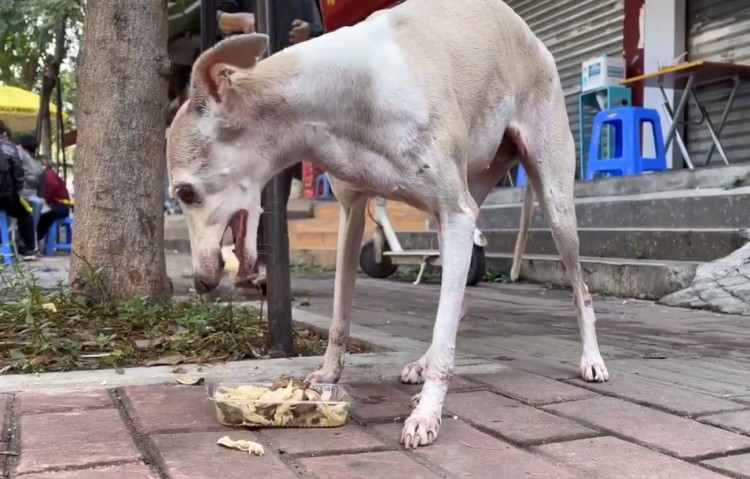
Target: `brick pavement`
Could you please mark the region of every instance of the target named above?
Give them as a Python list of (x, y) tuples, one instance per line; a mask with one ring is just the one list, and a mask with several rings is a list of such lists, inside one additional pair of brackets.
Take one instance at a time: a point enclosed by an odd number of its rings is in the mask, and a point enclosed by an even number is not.
[[(613, 379), (607, 384), (586, 384), (577, 379), (576, 359), (581, 349), (569, 293), (527, 285), (486, 285), (468, 290), (471, 318), (461, 323), (457, 349), (508, 366), (499, 373), (457, 376), (447, 398), (441, 435), (433, 446), (404, 452), (397, 443), (401, 423), (410, 411), (410, 398), (420, 387), (389, 383), (351, 383), (357, 402), (348, 426), (326, 430), (229, 430), (216, 422), (202, 387), (161, 385), (72, 392), (0, 394), (0, 465), (4, 479), (259, 478), (277, 479), (396, 478), (591, 478), (624, 479), (721, 478), (750, 479), (750, 382), (746, 373), (750, 360), (748, 318), (667, 308), (640, 301), (596, 298), (600, 343)], [(355, 297), (355, 324), (377, 329), (378, 333), (421, 340), (429, 340), (437, 298), (437, 285), (414, 285), (362, 278)], [(294, 278), (295, 297), (308, 299), (307, 311), (330, 315), (332, 280)], [(216, 447), (216, 439), (223, 435), (263, 442), (268, 453), (262, 458)]]
[[(661, 385), (655, 407), (643, 406), (642, 385), (629, 382), (630, 389), (622, 395), (618, 387), (592, 386), (565, 379), (552, 379), (510, 367), (498, 373), (458, 377), (449, 393), (441, 433), (436, 444), (414, 451), (403, 451), (398, 443), (402, 420), (410, 412), (409, 399), (416, 387), (392, 383), (349, 383), (356, 401), (349, 425), (331, 429), (287, 429), (239, 430), (218, 425), (203, 387), (170, 385), (135, 386), (105, 390), (45, 393), (19, 393), (0, 396), (0, 411), (6, 412), (0, 449), (6, 461), (3, 478), (36, 479), (184, 479), (226, 479), (256, 477), (271, 479), (483, 478), (488, 477), (515, 478), (571, 479), (597, 477), (612, 479), (653, 479), (687, 477), (693, 479), (750, 478), (750, 432), (747, 427), (750, 405), (723, 398), (697, 397), (695, 407), (682, 392)], [(266, 448), (266, 456), (258, 457), (218, 447), (215, 440), (224, 435), (261, 442)], [(685, 410), (696, 414), (695, 418), (685, 416)]]

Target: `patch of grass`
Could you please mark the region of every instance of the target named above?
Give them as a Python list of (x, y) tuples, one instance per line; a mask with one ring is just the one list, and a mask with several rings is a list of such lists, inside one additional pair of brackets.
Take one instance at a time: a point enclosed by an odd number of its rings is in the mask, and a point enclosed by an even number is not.
[[(484, 277), (483, 282), (492, 283), (510, 283), (509, 275), (494, 270), (488, 269)], [(422, 280), (425, 283), (440, 282), (442, 275), (442, 267), (428, 266), (425, 270)], [(398, 279), (402, 280), (415, 281), (419, 272), (419, 267), (412, 267), (408, 268), (399, 268), (394, 276)]]
[(292, 273), (309, 273), (330, 272), (335, 271), (335, 268), (333, 267), (321, 265), (316, 262), (299, 261), (294, 263), (290, 264), (290, 269)]
[(740, 176), (735, 176), (725, 187), (726, 190), (728, 190), (742, 187), (746, 185), (746, 181), (744, 177)]
[[(138, 297), (112, 306), (102, 307), (89, 306), (62, 284), (52, 289), (41, 288), (36, 277), (15, 264), (0, 271), (0, 373), (24, 373), (165, 364), (178, 364), (182, 362), (210, 363), (246, 359), (269, 358), (267, 324), (257, 311), (208, 301), (196, 295), (184, 301), (169, 301)], [(323, 354), (326, 343), (320, 335), (308, 329), (298, 327), (295, 331), (296, 354), (303, 356)]]
[(510, 283), (510, 278), (507, 274), (492, 270), (488, 269), (486, 273), (483, 281), (490, 283)]

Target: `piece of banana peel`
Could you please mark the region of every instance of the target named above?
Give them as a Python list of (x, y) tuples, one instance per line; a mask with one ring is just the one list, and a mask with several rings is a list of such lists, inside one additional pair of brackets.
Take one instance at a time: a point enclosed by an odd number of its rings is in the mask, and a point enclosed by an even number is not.
[(254, 270), (250, 277), (246, 279), (241, 279), (237, 277), (239, 269), (239, 261), (233, 250), (233, 246), (229, 245), (222, 247), (221, 252), (222, 258), (224, 262), (224, 269), (229, 278), (237, 288), (251, 288), (255, 289), (262, 288), (266, 282), (265, 268), (261, 266), (262, 267), (257, 268), (260, 272)]

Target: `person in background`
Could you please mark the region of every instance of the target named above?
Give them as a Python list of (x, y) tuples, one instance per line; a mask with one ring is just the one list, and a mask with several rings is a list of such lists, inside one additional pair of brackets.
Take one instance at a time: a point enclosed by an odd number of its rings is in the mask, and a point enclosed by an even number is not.
[(64, 180), (59, 175), (50, 162), (45, 170), (44, 181), (45, 185), (44, 196), (44, 200), (49, 207), (48, 211), (42, 213), (37, 228), (37, 237), (40, 241), (46, 237), (53, 222), (56, 220), (64, 218), (70, 215), (70, 209), (69, 204), (70, 196)]
[[(275, 24), (279, 26), (273, 33), (272, 42), (280, 48), (285, 48), (322, 35), (324, 31), (317, 1), (313, 0), (287, 0), (282, 8), (277, 7)], [(255, 18), (253, 12), (255, 4), (254, 0), (218, 0), (217, 5), (217, 20), (219, 29), (223, 34), (248, 33), (255, 31)], [(303, 192), (302, 175), (302, 163), (298, 162), (290, 167), (284, 172), (287, 179), (285, 195), (287, 199), (301, 197)]]
[(11, 130), (0, 120), (0, 210), (5, 211), (7, 215), (16, 219), (18, 231), (22, 244), (18, 246), (18, 254), (25, 260), (31, 260), (35, 258), (37, 252), (31, 206), (22, 199), (21, 194), (25, 186), (25, 178), (22, 160), (17, 147), (11, 140)]
[(44, 165), (37, 155), (37, 150), (39, 146), (39, 142), (35, 136), (26, 134), (20, 137), (17, 142), (18, 150), (22, 160), (25, 176), (25, 186), (20, 195), (33, 207), (33, 219), (35, 228), (38, 224), (44, 202), (42, 198), (44, 197), (44, 181), (45, 169)]

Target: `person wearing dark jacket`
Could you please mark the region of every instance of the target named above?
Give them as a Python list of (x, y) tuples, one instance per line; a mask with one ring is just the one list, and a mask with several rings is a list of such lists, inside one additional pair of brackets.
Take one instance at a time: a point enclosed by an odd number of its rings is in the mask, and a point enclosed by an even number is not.
[(11, 130), (0, 120), (0, 170), (0, 210), (5, 211), (7, 215), (16, 219), (19, 235), (23, 246), (19, 245), (18, 252), (23, 259), (33, 259), (37, 251), (33, 220), (31, 207), (21, 199), (21, 194), (25, 186), (25, 174), (21, 157), (16, 146), (11, 140)]
[[(271, 41), (274, 46), (280, 49), (323, 35), (324, 30), (318, 5), (316, 0), (287, 0), (279, 2), (275, 12), (274, 26)], [(217, 18), (219, 30), (224, 34), (247, 33), (255, 31), (254, 0), (218, 0), (217, 5)], [(285, 172), (286, 181), (285, 188), (285, 197), (288, 202), (292, 189), (292, 181), (296, 180), (301, 186), (302, 178), (302, 163), (298, 162), (288, 168)]]

